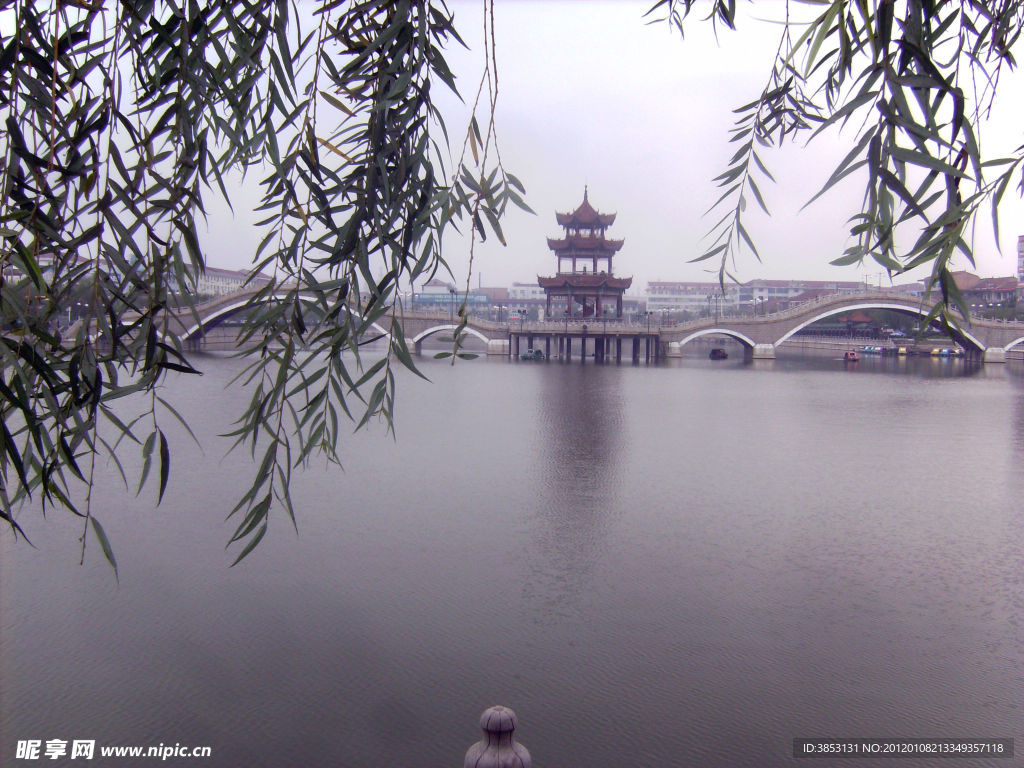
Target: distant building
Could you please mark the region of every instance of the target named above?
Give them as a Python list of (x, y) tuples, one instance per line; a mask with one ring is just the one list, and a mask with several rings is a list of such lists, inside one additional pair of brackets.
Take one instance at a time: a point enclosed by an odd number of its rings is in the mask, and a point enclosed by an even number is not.
[(248, 288), (257, 288), (270, 282), (270, 277), (259, 273), (250, 280), (250, 272), (244, 271), (222, 269), (207, 266), (204, 272), (199, 275), (196, 282), (195, 294), (202, 296), (219, 296), (231, 294)]
[(1019, 302), (1024, 302), (1024, 235), (1018, 237), (1017, 249), (1018, 261), (1018, 269), (1017, 276), (1018, 280), (1017, 297)]
[(738, 300), (740, 306), (751, 306), (761, 302), (790, 300), (809, 291), (814, 291), (821, 295), (825, 293), (831, 294), (862, 291), (865, 287), (863, 283), (858, 281), (785, 280), (762, 280), (758, 279), (739, 285)]
[(864, 290), (864, 284), (857, 281), (783, 280), (769, 280), (757, 279), (743, 284), (726, 283), (724, 287), (717, 281), (706, 282), (649, 282), (646, 291), (648, 310), (654, 312), (687, 312), (697, 314), (711, 314), (716, 303), (721, 310), (755, 312), (774, 311), (794, 303), (812, 299), (822, 295)]
[(445, 295), (456, 292), (458, 290), (454, 283), (444, 281), (435, 277), (422, 285), (416, 292), (417, 294), (426, 295), (434, 294)]
[(1014, 277), (1004, 277), (1000, 278), (982, 278), (964, 296), (971, 305), (1007, 305), (1015, 302), (1019, 281)]
[(515, 282), (508, 290), (508, 296), (509, 300), (514, 302), (523, 301), (541, 301), (546, 299), (546, 295), (544, 289), (537, 283), (525, 283)]
[(485, 294), (492, 304), (507, 304), (510, 296), (510, 289), (506, 287), (478, 287), (477, 292)]
[(491, 303), (488, 294), (480, 290), (476, 291), (470, 291), (467, 296), (464, 288), (459, 288), (454, 284), (436, 278), (434, 278), (415, 290), (412, 295), (412, 309), (456, 312), (465, 299), (468, 308), (478, 313), (485, 310)]
[(673, 313), (685, 312), (699, 315), (711, 313), (712, 302), (717, 301), (721, 307), (735, 307), (738, 303), (738, 285), (726, 283), (724, 295), (722, 285), (718, 281), (707, 282), (701, 281), (685, 282), (655, 281), (648, 282), (646, 290), (647, 311), (658, 313), (666, 312)]
[(957, 271), (952, 273), (955, 282), (965, 301), (969, 306), (977, 308), (1015, 303), (1019, 287), (1019, 280), (1015, 277), (983, 278), (965, 271)]
[(1019, 282), (1024, 282), (1024, 235), (1018, 237), (1017, 249), (1018, 265), (1017, 277)]

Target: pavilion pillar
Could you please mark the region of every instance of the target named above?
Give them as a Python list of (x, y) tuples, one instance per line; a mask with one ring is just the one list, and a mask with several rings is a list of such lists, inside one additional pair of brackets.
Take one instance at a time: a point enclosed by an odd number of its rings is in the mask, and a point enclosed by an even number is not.
[(616, 363), (621, 363), (622, 344), (622, 340), (621, 336), (616, 336)]

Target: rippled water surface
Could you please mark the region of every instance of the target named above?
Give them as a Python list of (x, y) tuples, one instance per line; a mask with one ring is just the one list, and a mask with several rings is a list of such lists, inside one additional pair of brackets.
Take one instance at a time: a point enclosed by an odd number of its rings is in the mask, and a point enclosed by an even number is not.
[[(166, 389), (202, 435), (201, 453), (171, 421), (173, 478), (163, 505), (154, 510), (151, 487), (136, 499), (108, 467), (95, 506), (119, 558), (119, 586), (94, 545), (78, 567), (79, 523), (60, 513), (24, 518), (36, 550), (2, 537), (1, 764), (13, 764), (17, 739), (95, 739), (98, 744), (209, 744), (213, 759), (178, 764), (221, 766), (456, 766), (478, 736), (477, 717), (487, 705), (505, 703), (519, 713), (519, 736), (539, 767), (822, 765), (790, 757), (795, 737), (1014, 737), (1023, 755), (1024, 627), (1024, 374), (1019, 363), (966, 370), (959, 361), (863, 361), (852, 370), (828, 358), (751, 363), (686, 359), (655, 368), (479, 360), (455, 366), (423, 360), (430, 385), (404, 375), (399, 386), (397, 440), (375, 427), (348, 440), (344, 471), (315, 465), (295, 485), (299, 533), (279, 514), (259, 550), (234, 570), (224, 546), (235, 524), (223, 521), (254, 469), (245, 454), (230, 454), (212, 436), (227, 431), (240, 393), (224, 388), (238, 364), (212, 355), (202, 359), (205, 377), (174, 380)], [(1024, 765), (1021, 757), (969, 764)], [(843, 760), (845, 768), (891, 762)]]

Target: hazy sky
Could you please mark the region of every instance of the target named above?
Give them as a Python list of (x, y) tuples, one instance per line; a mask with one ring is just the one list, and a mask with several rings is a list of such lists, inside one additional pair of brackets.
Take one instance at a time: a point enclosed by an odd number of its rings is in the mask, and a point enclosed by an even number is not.
[[(708, 246), (704, 236), (714, 219), (703, 214), (719, 195), (712, 179), (724, 170), (734, 149), (727, 140), (733, 108), (756, 98), (764, 86), (778, 41), (779, 27), (747, 19), (738, 33), (724, 32), (716, 43), (711, 26), (694, 19), (685, 41), (665, 23), (649, 25), (643, 17), (651, 1), (627, 2), (497, 0), (496, 37), (500, 87), (497, 116), (498, 134), (504, 164), (524, 182), (535, 217), (513, 209), (504, 224), (507, 248), (490, 239), (477, 247), (472, 285), (507, 285), (554, 273), (555, 260), (544, 238), (561, 234), (553, 213), (575, 209), (588, 185), (590, 202), (600, 211), (618, 213), (609, 236), (626, 240), (615, 261), (615, 274), (634, 275), (634, 293), (651, 280), (711, 280), (710, 263), (687, 263)], [(732, 270), (743, 281), (756, 278), (879, 280), (882, 270), (876, 266), (836, 268), (827, 264), (848, 246), (846, 219), (858, 211), (863, 179), (858, 177), (801, 211), (849, 147), (853, 131), (837, 137), (827, 136), (763, 155), (778, 183), (762, 187), (773, 216), (750, 210), (746, 220), (764, 261), (743, 253)], [(982, 222), (976, 237), (976, 273), (992, 277), (1016, 273), (1016, 237), (1023, 229), (1024, 206), (1014, 193), (1001, 212), (1002, 254), (995, 248), (988, 216)], [(451, 48), (446, 54), (466, 101), (471, 103), (483, 65), (481, 1), (452, 2), (457, 27), (472, 50)], [(1002, 98), (982, 136), (983, 145), (1008, 151), (1021, 143), (1020, 77), (1001, 83)], [(211, 265), (241, 267), (249, 234), (241, 216), (231, 227), (221, 216), (211, 223)], [(456, 156), (469, 111), (454, 99), (441, 100)], [(468, 244), (448, 241), (447, 256), (460, 286), (466, 279)]]

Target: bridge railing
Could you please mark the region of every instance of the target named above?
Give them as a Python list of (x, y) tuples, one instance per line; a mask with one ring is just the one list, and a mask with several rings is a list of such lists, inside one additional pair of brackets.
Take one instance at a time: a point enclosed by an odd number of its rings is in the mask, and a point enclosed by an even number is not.
[[(722, 308), (717, 318), (703, 317), (681, 322), (664, 323), (657, 316), (607, 319), (591, 317), (534, 321), (521, 321), (517, 318), (507, 318), (502, 321), (471, 315), (469, 320), (480, 327), (491, 329), (506, 329), (510, 332), (528, 332), (553, 333), (560, 330), (578, 332), (585, 324), (591, 334), (601, 331), (620, 332), (624, 331), (641, 332), (686, 331), (724, 322), (760, 323), (777, 321), (799, 316), (817, 308), (855, 298), (859, 300), (897, 300), (910, 304), (917, 303), (913, 297), (899, 291), (872, 290), (839, 292), (816, 297), (766, 314), (751, 315), (733, 311), (729, 308)], [(410, 317), (455, 322), (450, 312), (439, 311), (433, 312), (405, 312)]]
[[(907, 294), (899, 291), (873, 291), (849, 291), (827, 294), (794, 304), (790, 304), (787, 308), (756, 315), (740, 314), (723, 311), (717, 320), (718, 324), (724, 321), (738, 322), (773, 322), (799, 316), (815, 309), (847, 301), (851, 299), (864, 300), (898, 300), (910, 304), (917, 303), (923, 306), (922, 302)], [(686, 330), (706, 327), (717, 322), (708, 317), (702, 317), (679, 324), (675, 328), (681, 330)]]
[[(813, 310), (855, 298), (859, 300), (895, 300), (927, 310), (931, 307), (919, 299), (899, 290), (865, 290), (838, 292), (824, 295), (764, 314), (751, 315), (733, 311), (731, 307), (722, 307), (716, 318), (703, 317), (681, 322), (664, 323), (658, 315), (608, 319), (598, 317), (521, 321), (515, 317), (507, 317), (495, 321), (484, 315), (474, 315), (470, 307), (470, 322), (478, 328), (505, 332), (530, 331), (555, 333), (560, 330), (577, 332), (586, 324), (590, 333), (606, 332), (620, 333), (627, 331), (638, 333), (646, 332), (683, 331), (708, 327), (716, 323), (730, 322), (757, 323), (780, 321), (799, 316)], [(398, 314), (409, 318), (455, 324), (459, 321), (452, 308), (432, 310), (399, 310)], [(220, 297), (195, 305), (194, 310), (201, 315), (220, 306), (257, 293), (255, 288)], [(1024, 322), (972, 317), (969, 323), (994, 327), (1024, 327)]]

